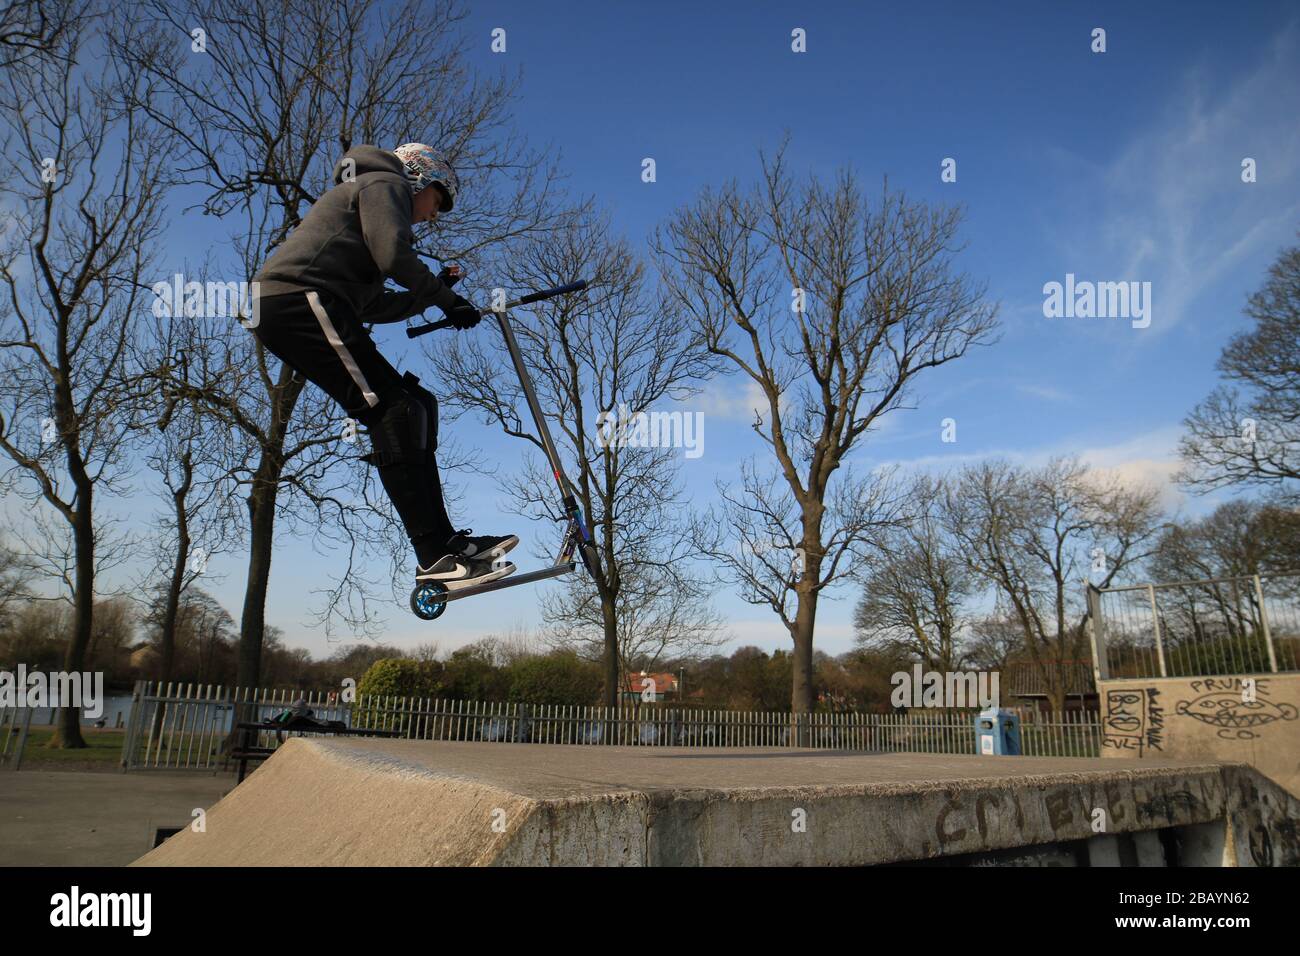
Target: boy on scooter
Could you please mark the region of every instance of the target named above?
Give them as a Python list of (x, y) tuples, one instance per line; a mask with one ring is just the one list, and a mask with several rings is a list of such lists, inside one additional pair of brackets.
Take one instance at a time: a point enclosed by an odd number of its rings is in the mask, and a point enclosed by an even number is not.
[[(437, 150), (414, 142), (390, 151), (367, 145), (350, 148), (334, 168), (334, 186), (324, 194), (254, 276), (258, 310), (253, 332), (266, 349), (318, 387), (368, 430), (374, 451), (364, 459), (377, 468), (381, 483), (403, 523), (417, 556), (416, 582), (436, 581), (450, 591), (504, 577), (516, 568), (500, 558), (518, 543), (517, 535), (472, 536), (472, 529), (454, 530), (446, 511), (436, 462), (437, 402), (412, 373), (401, 374), (377, 351), (366, 325), (401, 321), (436, 305), (459, 330), (471, 329), (481, 321), (480, 311), (450, 288), (459, 276), (431, 273), (412, 248), (412, 225), (433, 220), (453, 208), (459, 182), (453, 169)], [(386, 291), (384, 280), (390, 277), (408, 291)]]

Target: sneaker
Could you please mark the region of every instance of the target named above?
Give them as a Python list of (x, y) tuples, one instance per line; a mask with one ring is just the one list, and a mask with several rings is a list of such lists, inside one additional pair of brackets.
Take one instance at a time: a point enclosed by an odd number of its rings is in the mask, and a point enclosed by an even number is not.
[(490, 560), (504, 555), (519, 543), (517, 535), (495, 536), (471, 536), (472, 529), (462, 529), (454, 534), (447, 542), (447, 551), (449, 555), (476, 560)]
[(515, 564), (499, 559), (466, 559), (457, 555), (446, 555), (428, 568), (417, 566), (416, 582), (435, 581), (439, 583), (449, 591), (453, 591), (503, 578), (517, 570)]

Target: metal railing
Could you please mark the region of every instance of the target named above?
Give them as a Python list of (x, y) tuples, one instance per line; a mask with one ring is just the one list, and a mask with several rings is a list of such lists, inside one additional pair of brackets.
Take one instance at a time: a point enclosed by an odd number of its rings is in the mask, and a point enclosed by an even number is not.
[[(230, 752), (236, 721), (260, 722), (278, 713), (295, 701), (303, 698), (319, 720), (348, 720), (351, 705), (340, 702), (335, 692), (304, 692), (284, 689), (226, 688), (221, 686), (137, 681), (123, 744), (121, 763), (124, 769), (230, 769)], [(275, 734), (260, 734), (256, 746), (275, 746)]]
[(34, 708), (0, 708), (0, 766), (10, 770), (20, 769), (24, 751), (32, 722)]
[(1300, 573), (1279, 573), (1158, 584), (1154, 583), (1089, 590), (1095, 664), (1099, 679), (1220, 675), (1295, 671), (1300, 657)]
[[(395, 731), (407, 739), (582, 745), (669, 746), (716, 748), (792, 746), (802, 738), (813, 748), (881, 752), (976, 754), (975, 709), (920, 710), (907, 713), (816, 713), (746, 712), (675, 707), (660, 703), (640, 703), (619, 708), (366, 696), (353, 703), (341, 703), (335, 694), (167, 685), (138, 682), (123, 748), (122, 766), (127, 769), (230, 769), (229, 744), (235, 719), (259, 721), (303, 698), (319, 720), (340, 720), (352, 727)], [(1026, 756), (1099, 756), (1101, 734), (1098, 714), (1080, 711), (1051, 714), (1030, 708), (1021, 710), (1023, 751)], [(275, 748), (291, 733), (262, 732), (256, 746)]]

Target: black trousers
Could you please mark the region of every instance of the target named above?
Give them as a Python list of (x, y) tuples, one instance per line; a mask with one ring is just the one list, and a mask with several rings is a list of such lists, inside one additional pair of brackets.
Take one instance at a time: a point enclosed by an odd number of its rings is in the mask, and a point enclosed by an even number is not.
[[(349, 417), (359, 421), (373, 436), (377, 423), (393, 403), (405, 400), (406, 386), (402, 375), (378, 351), (366, 327), (345, 301), (324, 291), (286, 294), (261, 298), (258, 304), (258, 324), (251, 330), (269, 351), (332, 398)], [(441, 544), (455, 532), (446, 511), (436, 463), (431, 453), (426, 461), (384, 465), (378, 468), (382, 485), (413, 542), (420, 537)], [(436, 408), (430, 421), (431, 443), (436, 435)]]

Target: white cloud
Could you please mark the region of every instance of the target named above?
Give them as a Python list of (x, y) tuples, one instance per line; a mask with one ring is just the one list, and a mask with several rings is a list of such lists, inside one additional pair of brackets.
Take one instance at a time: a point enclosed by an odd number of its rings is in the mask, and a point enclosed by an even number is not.
[(685, 403), (689, 407), (699, 409), (711, 416), (750, 423), (754, 419), (756, 409), (766, 418), (768, 402), (760, 386), (748, 376), (739, 374), (717, 377), (711, 380), (702, 393)]
[(1161, 505), (1170, 510), (1178, 508), (1187, 498), (1172, 480), (1181, 463), (1177, 451), (1178, 442), (1183, 432), (1181, 426), (1167, 426), (1136, 435), (1113, 444), (1080, 447), (1078, 440), (1063, 440), (1035, 448), (1025, 449), (991, 449), (961, 454), (929, 455), (895, 462), (906, 472), (945, 472), (992, 459), (1002, 459), (1023, 467), (1040, 467), (1056, 456), (1074, 456), (1103, 475), (1113, 475), (1132, 485), (1148, 485), (1159, 489)]
[[(1093, 165), (1072, 154), (1057, 152), (1062, 176), (1071, 181), (1066, 209), (1058, 215), (1062, 270), (1075, 272), (1080, 279), (1152, 281), (1152, 334), (1137, 337), (1139, 343), (1153, 341), (1185, 319), (1203, 291), (1238, 270), (1244, 261), (1292, 240), (1300, 203), (1293, 186), (1300, 174), (1300, 90), (1295, 76), (1300, 31), (1293, 25), (1277, 35), (1254, 69), (1230, 86), (1218, 86), (1202, 66), (1180, 78), (1180, 93), (1169, 98), (1172, 105), (1105, 165)], [(1259, 181), (1253, 185), (1241, 182), (1241, 161), (1248, 156), (1257, 161)]]

